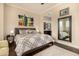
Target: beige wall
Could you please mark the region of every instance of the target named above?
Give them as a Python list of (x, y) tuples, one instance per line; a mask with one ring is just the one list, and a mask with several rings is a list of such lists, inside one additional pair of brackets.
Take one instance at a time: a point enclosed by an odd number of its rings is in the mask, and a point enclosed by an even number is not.
[(0, 4), (0, 40), (2, 40), (4, 35), (4, 16), (3, 18), (4, 14), (4, 5), (2, 4)]
[(35, 13), (28, 12), (25, 10), (14, 6), (6, 5), (5, 6), (5, 23), (4, 21), (5, 25), (5, 34), (9, 34), (12, 29), (13, 31), (15, 27), (18, 27), (18, 19), (19, 21), (18, 16), (19, 14), (24, 15), (25, 13), (26, 16), (30, 16), (34, 17), (34, 26), (35, 28), (39, 28), (40, 30), (40, 20), (41, 22), (40, 17), (38, 14), (33, 14)]
[[(3, 37), (3, 32), (5, 35), (10, 33), (11, 30), (14, 30), (15, 27), (18, 27), (18, 22), (19, 18), (18, 20), (18, 14), (25, 14), (27, 16), (33, 16), (34, 18), (34, 25), (37, 29), (38, 27), (43, 34), (43, 16), (49, 15), (47, 14), (50, 12), (51, 12), (52, 22), (51, 20), (52, 26), (52, 35), (55, 39), (56, 37), (56, 41), (64, 44), (70, 45), (75, 47), (78, 46), (79, 48), (79, 35), (78, 37), (79, 29), (79, 19), (78, 21), (79, 15), (79, 4), (59, 4), (53, 7), (52, 9), (45, 13), (40, 15), (25, 11), (26, 10), (22, 9), (12, 6), (8, 5), (5, 5), (5, 10), (3, 7), (4, 7), (3, 4), (0, 4), (0, 11), (2, 11), (1, 13), (0, 16), (1, 20), (0, 23), (1, 21), (0, 25), (1, 23), (0, 28), (1, 26), (0, 31), (0, 39), (4, 38)], [(58, 40), (58, 25), (59, 11), (62, 9), (66, 8), (69, 7), (70, 9), (70, 15), (72, 15), (72, 43), (65, 42)], [(4, 10), (6, 11), (4, 12), (3, 13)], [(4, 13), (4, 18), (3, 16)]]
[[(59, 4), (55, 6), (52, 8), (52, 9), (42, 15), (45, 15), (50, 12), (52, 13), (51, 17), (52, 15), (52, 36), (56, 38), (56, 41), (64, 44), (70, 45), (76, 47), (78, 47), (79, 49), (79, 33), (78, 35), (79, 31), (79, 4)], [(67, 8), (68, 6), (70, 10), (70, 14), (68, 15), (72, 15), (72, 43), (70, 43), (58, 40), (58, 25), (59, 11), (62, 9)]]

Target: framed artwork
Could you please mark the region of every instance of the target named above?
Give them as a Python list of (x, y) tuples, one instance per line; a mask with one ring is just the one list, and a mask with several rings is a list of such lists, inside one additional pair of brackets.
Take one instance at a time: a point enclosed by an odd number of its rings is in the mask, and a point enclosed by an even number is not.
[(65, 9), (60, 10), (60, 16), (70, 15), (69, 14), (69, 8), (65, 8)]
[(33, 18), (32, 17), (28, 17), (24, 15), (18, 15), (19, 19), (18, 25), (21, 26), (27, 26), (28, 27), (33, 26), (34, 22)]
[(18, 21), (19, 26), (24, 26), (24, 16), (22, 15), (18, 15), (19, 19), (19, 23)]
[(51, 31), (51, 23), (44, 22), (44, 31)]

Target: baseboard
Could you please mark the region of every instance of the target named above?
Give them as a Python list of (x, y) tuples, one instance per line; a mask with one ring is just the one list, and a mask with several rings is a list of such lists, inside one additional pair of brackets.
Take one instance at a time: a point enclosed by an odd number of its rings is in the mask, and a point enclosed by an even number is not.
[(79, 54), (79, 49), (73, 47), (63, 44), (56, 42), (54, 44), (60, 47), (73, 52)]

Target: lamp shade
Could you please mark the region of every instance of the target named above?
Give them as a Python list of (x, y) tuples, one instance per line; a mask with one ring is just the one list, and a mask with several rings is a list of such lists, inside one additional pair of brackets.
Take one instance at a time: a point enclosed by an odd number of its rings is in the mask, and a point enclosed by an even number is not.
[(12, 30), (9, 32), (13, 34), (15, 32)]
[(38, 32), (40, 32), (38, 28), (35, 30)]
[(10, 35), (14, 35), (14, 31), (12, 29), (10, 32)]

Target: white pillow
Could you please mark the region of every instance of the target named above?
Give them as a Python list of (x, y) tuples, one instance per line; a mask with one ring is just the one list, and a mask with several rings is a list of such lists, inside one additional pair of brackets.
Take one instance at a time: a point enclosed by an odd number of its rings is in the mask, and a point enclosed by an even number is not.
[(28, 33), (31, 34), (36, 34), (38, 32), (35, 30), (29, 30)]
[(28, 30), (19, 30), (19, 33), (22, 34), (28, 34)]

